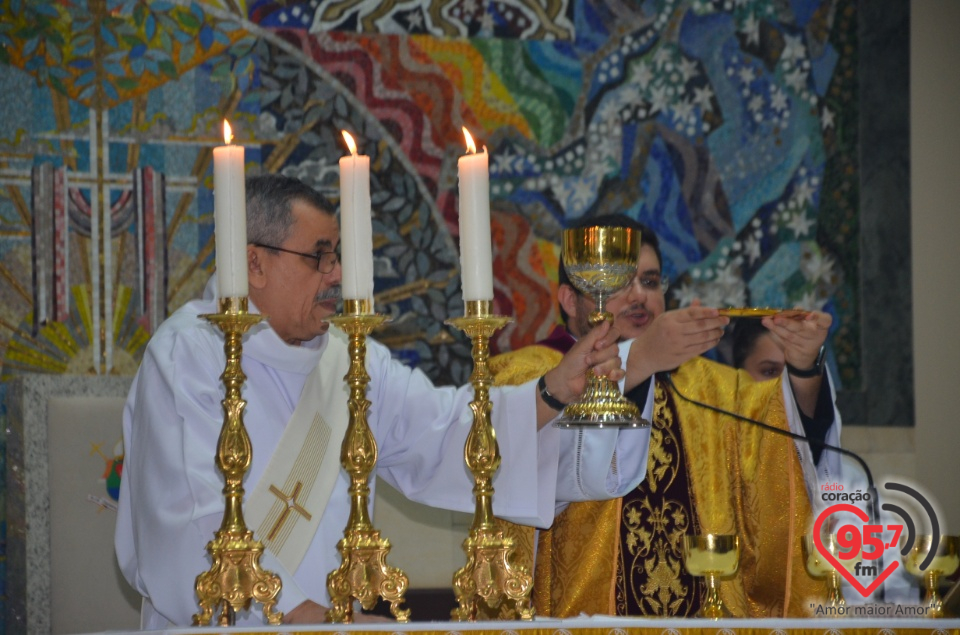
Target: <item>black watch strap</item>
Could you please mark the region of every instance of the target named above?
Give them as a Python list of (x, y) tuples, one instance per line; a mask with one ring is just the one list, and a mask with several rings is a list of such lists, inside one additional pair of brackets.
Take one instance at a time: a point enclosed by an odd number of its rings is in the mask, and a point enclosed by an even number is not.
[(540, 377), (537, 386), (541, 398), (547, 406), (554, 410), (561, 411), (565, 408), (567, 404), (565, 404), (549, 393), (546, 386), (545, 379), (545, 375)]
[(810, 378), (822, 375), (825, 352), (825, 345), (821, 346), (816, 359), (812, 367), (808, 369), (798, 369), (788, 363), (786, 365), (787, 370), (790, 375), (799, 378)]

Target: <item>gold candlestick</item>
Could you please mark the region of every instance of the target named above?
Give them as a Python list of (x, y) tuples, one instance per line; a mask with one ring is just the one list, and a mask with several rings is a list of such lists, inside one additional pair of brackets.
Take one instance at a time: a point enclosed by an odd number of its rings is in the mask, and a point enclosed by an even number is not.
[(227, 391), (223, 400), (224, 420), (218, 441), (216, 463), (225, 478), (225, 510), (221, 526), (206, 548), (213, 560), (211, 569), (197, 576), (195, 586), (201, 611), (193, 616), (193, 625), (208, 626), (218, 605), (221, 610), (218, 620), (220, 627), (233, 625), (237, 610), (249, 608), (253, 599), (262, 604), (264, 617), (270, 625), (280, 625), (283, 614), (273, 609), (282, 584), (278, 575), (262, 569), (259, 563), (264, 547), (246, 527), (242, 512), (243, 490), (242, 481), (252, 459), (252, 447), (242, 416), (246, 403), (241, 397), (241, 388), (246, 378), (241, 368), (242, 336), (249, 328), (261, 321), (262, 316), (248, 313), (248, 298), (232, 297), (219, 300), (219, 313), (200, 316), (219, 328), (224, 333), (225, 369), (221, 377)]
[(497, 330), (510, 322), (511, 318), (490, 315), (490, 301), (465, 301), (465, 317), (449, 319), (447, 323), (462, 330), (471, 338), (474, 369), (470, 379), (475, 391), (475, 399), (469, 403), (475, 417), (464, 448), (465, 462), (474, 476), (475, 514), (469, 535), (462, 545), (468, 559), (466, 565), (456, 572), (453, 579), (453, 586), (459, 605), (450, 615), (459, 621), (476, 621), (479, 600), (483, 600), (490, 608), (496, 608), (504, 598), (512, 603), (519, 619), (532, 620), (535, 611), (531, 605), (532, 577), (527, 568), (514, 563), (514, 541), (496, 529), (492, 508), (493, 491), (492, 480), (500, 465), (501, 458), (490, 416), (492, 405), (489, 399), (489, 390), (492, 380), (487, 364), (489, 356), (489, 338)]
[(368, 480), (376, 464), (378, 451), (375, 439), (367, 423), (366, 414), (371, 402), (366, 398), (366, 389), (370, 378), (365, 369), (366, 335), (389, 318), (370, 312), (370, 302), (363, 300), (344, 300), (344, 313), (331, 317), (330, 321), (349, 335), (350, 366), (345, 379), (350, 387), (349, 407), (350, 416), (341, 451), (341, 464), (350, 476), (351, 509), (344, 537), (337, 546), (342, 558), (340, 567), (327, 576), (327, 586), (331, 599), (331, 608), (326, 615), (327, 621), (333, 623), (353, 623), (353, 598), (357, 599), (365, 610), (373, 609), (379, 596), (390, 602), (390, 611), (398, 622), (409, 622), (410, 610), (401, 608), (409, 582), (405, 573), (399, 569), (388, 566), (385, 561), (391, 545), (371, 523), (368, 512), (369, 489)]

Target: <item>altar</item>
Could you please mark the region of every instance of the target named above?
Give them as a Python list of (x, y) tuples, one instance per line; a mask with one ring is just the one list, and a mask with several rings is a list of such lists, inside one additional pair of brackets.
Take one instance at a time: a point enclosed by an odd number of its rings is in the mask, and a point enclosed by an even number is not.
[[(562, 619), (538, 618), (531, 622), (510, 621), (461, 623), (457, 622), (430, 622), (300, 626), (286, 626), (266, 628), (195, 628), (161, 631), (167, 635), (196, 635), (204, 633), (295, 633), (299, 634), (322, 633), (416, 633), (420, 635), (455, 635), (467, 633), (474, 635), (761, 635), (943, 635), (960, 633), (960, 619), (885, 618), (793, 619), (652, 619), (597, 616)], [(152, 633), (149, 631), (133, 631), (137, 633)]]

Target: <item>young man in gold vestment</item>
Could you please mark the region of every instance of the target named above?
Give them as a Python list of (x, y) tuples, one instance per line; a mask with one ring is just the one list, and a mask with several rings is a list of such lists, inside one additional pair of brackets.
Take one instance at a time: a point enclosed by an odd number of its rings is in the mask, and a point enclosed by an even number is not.
[[(625, 395), (636, 402), (652, 425), (646, 479), (637, 489), (620, 499), (572, 503), (539, 538), (536, 553), (534, 597), (538, 614), (562, 617), (584, 614), (695, 616), (704, 594), (703, 580), (685, 573), (681, 538), (687, 534), (734, 534), (740, 536), (741, 552), (739, 574), (721, 584), (721, 598), (734, 616), (772, 617), (805, 615), (809, 599), (817, 596), (821, 585), (806, 574), (800, 546), (802, 536), (812, 525), (811, 497), (817, 489), (817, 471), (821, 479), (839, 478), (839, 459), (808, 445), (690, 403), (686, 397), (818, 439), (838, 444), (839, 420), (829, 382), (821, 372), (822, 348), (832, 319), (827, 313), (813, 312), (800, 319), (768, 317), (762, 321), (784, 350), (788, 372), (775, 381), (757, 383), (746, 373), (698, 356), (717, 344), (729, 319), (696, 302), (688, 308), (666, 311), (658, 240), (650, 230), (623, 215), (591, 218), (582, 225), (630, 226), (642, 232), (643, 245), (637, 274), (632, 284), (611, 297), (606, 306), (630, 350), (619, 353), (626, 362)], [(558, 297), (566, 327), (558, 326), (546, 341), (491, 359), (490, 366), (499, 385), (520, 383), (545, 374), (589, 327), (587, 319), (595, 304), (572, 287), (561, 266)], [(509, 530), (524, 550), (532, 551), (532, 530), (514, 527)]]

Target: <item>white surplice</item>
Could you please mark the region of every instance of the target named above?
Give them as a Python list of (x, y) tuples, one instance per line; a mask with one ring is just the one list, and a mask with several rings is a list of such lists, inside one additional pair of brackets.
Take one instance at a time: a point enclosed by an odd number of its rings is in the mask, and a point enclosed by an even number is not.
[[(151, 339), (126, 404), (123, 421), (125, 456), (115, 541), (119, 564), (126, 579), (144, 598), (142, 628), (155, 629), (189, 624), (198, 607), (194, 586), (196, 576), (211, 567), (205, 547), (221, 524), (224, 510), (223, 478), (213, 462), (223, 419), (221, 375), (225, 365), (222, 334), (197, 315), (216, 312), (212, 279), (204, 299), (190, 302), (168, 319)], [(528, 525), (549, 526), (556, 509), (569, 501), (623, 496), (643, 479), (649, 431), (600, 429), (583, 435), (549, 426), (536, 432), (535, 381), (521, 386), (491, 389), (492, 417), (503, 461), (495, 479), (494, 513)], [(434, 387), (425, 375), (392, 359), (388, 348), (368, 338), (366, 367), (370, 376), (368, 421), (380, 451), (375, 473), (414, 501), (467, 513), (474, 510), (473, 480), (463, 461), (463, 448), (472, 420), (472, 388)], [(242, 394), (247, 403), (243, 416), (253, 447), (252, 463), (243, 485), (248, 493), (259, 480), (297, 403), (307, 376), (321, 360), (328, 339), (326, 335), (298, 347), (288, 345), (264, 322), (253, 328), (244, 340), (242, 366), (247, 378)], [(349, 515), (348, 477), (342, 468), (311, 545), (297, 570), (288, 572), (267, 549), (261, 566), (280, 575), (283, 585), (277, 609), (287, 612), (307, 599), (329, 606), (325, 577), (340, 565), (336, 544), (343, 535)], [(237, 617), (238, 625), (263, 623), (259, 605)]]

